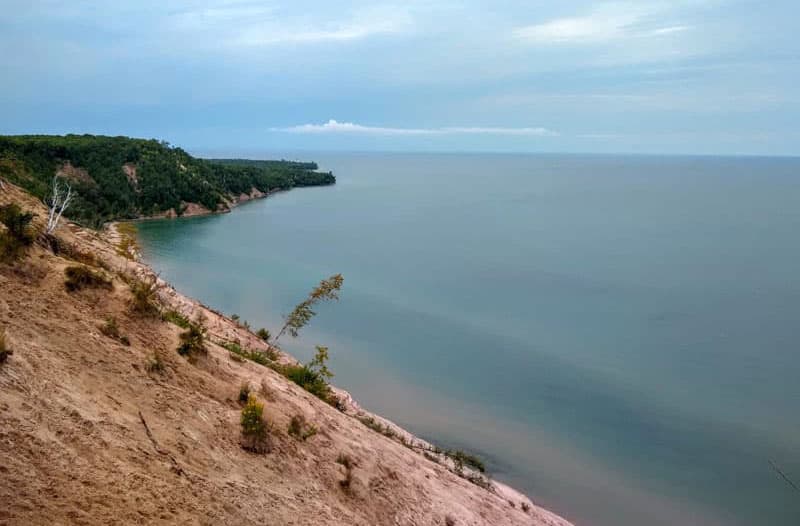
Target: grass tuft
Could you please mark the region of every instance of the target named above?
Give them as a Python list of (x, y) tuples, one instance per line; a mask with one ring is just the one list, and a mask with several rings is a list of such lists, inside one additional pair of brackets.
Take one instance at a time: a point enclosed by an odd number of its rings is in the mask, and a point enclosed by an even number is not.
[(105, 324), (100, 326), (99, 329), (101, 333), (108, 337), (118, 341), (126, 346), (130, 346), (130, 341), (127, 336), (121, 334), (116, 320), (114, 317), (107, 317)]
[(188, 329), (190, 324), (190, 320), (175, 310), (167, 310), (161, 314), (162, 320), (173, 324), (181, 328)]
[(145, 365), (146, 372), (153, 373), (162, 374), (165, 372), (166, 368), (161, 356), (158, 352), (154, 352), (152, 356), (148, 360)]
[(318, 433), (317, 428), (310, 424), (308, 424), (305, 418), (302, 414), (297, 414), (292, 417), (288, 429), (288, 433), (298, 439), (304, 441)]

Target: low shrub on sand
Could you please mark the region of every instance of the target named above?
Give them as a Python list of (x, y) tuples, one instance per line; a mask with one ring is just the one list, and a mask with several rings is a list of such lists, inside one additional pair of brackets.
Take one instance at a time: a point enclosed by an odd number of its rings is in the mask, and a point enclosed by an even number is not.
[(10, 205), (0, 206), (0, 221), (4, 226), (0, 231), (0, 262), (12, 263), (21, 257), (27, 248), (32, 245), (36, 237), (36, 233), (34, 228), (31, 223), (36, 214), (29, 212), (25, 212), (15, 203), (11, 203)]
[(130, 341), (127, 336), (121, 334), (119, 327), (117, 323), (116, 318), (112, 317), (107, 317), (105, 324), (100, 326), (99, 329), (101, 333), (108, 337), (118, 341), (124, 345), (128, 346), (130, 345)]
[(65, 287), (70, 293), (88, 288), (112, 289), (112, 282), (103, 274), (83, 265), (69, 266), (65, 270)]
[(353, 477), (353, 470), (356, 465), (356, 463), (349, 454), (340, 453), (335, 461), (345, 467), (345, 478), (339, 481), (340, 486), (348, 493), (351, 489)]
[(241, 445), (243, 449), (257, 453), (264, 453), (269, 450), (269, 446), (267, 425), (263, 415), (264, 406), (254, 395), (250, 394), (247, 402), (241, 410), (240, 425), (241, 423)]
[(130, 302), (130, 308), (133, 313), (143, 317), (154, 317), (158, 315), (160, 310), (156, 294), (158, 287), (156, 277), (150, 277), (143, 280), (132, 280), (129, 284), (132, 295)]
[(5, 329), (0, 329), (0, 364), (5, 363), (9, 357), (14, 353), (8, 346)]
[(313, 436), (318, 432), (317, 428), (310, 424), (308, 424), (305, 418), (302, 414), (297, 414), (292, 417), (288, 429), (288, 434), (298, 439), (304, 441)]
[(186, 331), (180, 334), (180, 343), (178, 349), (178, 353), (191, 359), (199, 355), (208, 353), (205, 344), (206, 330), (200, 323), (190, 323)]

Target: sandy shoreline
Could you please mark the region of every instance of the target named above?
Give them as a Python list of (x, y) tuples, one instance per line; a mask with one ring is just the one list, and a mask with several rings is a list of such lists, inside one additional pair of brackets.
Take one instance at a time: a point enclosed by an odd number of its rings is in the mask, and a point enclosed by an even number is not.
[[(159, 284), (159, 298), (165, 306), (178, 312), (189, 319), (203, 319), (212, 341), (239, 341), (243, 347), (261, 351), (271, 349), (279, 354), (279, 363), (300, 363), (295, 357), (275, 347), (270, 346), (252, 332), (215, 309), (181, 293), (177, 289), (157, 275), (154, 270), (141, 260), (141, 256), (137, 253), (133, 259), (122, 261), (116, 270), (132, 273), (140, 278), (156, 277)], [(410, 448), (431, 453), (435, 446), (411, 433), (388, 419), (365, 410), (351, 394), (345, 390), (332, 385), (333, 390), (343, 402), (343, 413), (359, 419), (372, 419), (390, 430), (403, 442), (409, 444)], [(491, 490), (508, 501), (527, 503), (531, 507), (536, 506), (528, 496), (506, 484), (490, 479)], [(106, 225), (103, 235), (110, 244), (116, 245), (123, 236), (117, 229), (117, 221)], [(439, 461), (455, 469), (453, 461), (443, 455), (439, 455)], [(472, 471), (477, 476), (477, 472), (465, 466), (464, 471)], [(553, 519), (564, 521), (553, 513)], [(266, 193), (261, 198), (267, 197)]]
[[(234, 360), (221, 343), (236, 342), (242, 347), (266, 352), (270, 347), (249, 330), (218, 311), (180, 292), (156, 274), (125, 241), (126, 234), (113, 222), (98, 232), (65, 221), (58, 230), (58, 239), (76, 253), (89, 255), (116, 283), (111, 293), (76, 295), (64, 292), (64, 267), (76, 263), (40, 246), (29, 256), (34, 278), (0, 274), (5, 294), (0, 297), (0, 318), (15, 349), (14, 358), (0, 370), (1, 418), (6, 422), (1, 429), (13, 434), (0, 441), (0, 453), (13, 461), (0, 475), (0, 495), (12, 505), (2, 518), (12, 518), (11, 524), (44, 524), (43, 516), (71, 518), (77, 504), (90, 499), (123, 507), (112, 513), (142, 513), (141, 502), (148, 488), (159, 484), (158, 500), (146, 500), (148, 518), (164, 517), (164, 498), (171, 513), (190, 518), (210, 513), (223, 520), (246, 517), (242, 524), (255, 524), (265, 516), (279, 517), (277, 524), (363, 524), (451, 524), (496, 525), (570, 526), (569, 522), (535, 504), (521, 492), (455, 463), (428, 443), (382, 417), (364, 410), (347, 391), (332, 387), (343, 403), (338, 411), (271, 369), (247, 360)], [(156, 278), (161, 306), (204, 323), (208, 353), (203, 365), (191, 365), (174, 352), (180, 328), (169, 323), (131, 318), (128, 313), (128, 278)], [(239, 409), (230, 397), (242, 382), (263, 387), (279, 453), (257, 463), (240, 448), (232, 432), (238, 428)], [(140, 452), (150, 450), (136, 412), (145, 413), (154, 433), (170, 452), (172, 466), (188, 473), (193, 485), (174, 484), (175, 470), (164, 473)], [(357, 491), (363, 498), (343, 500), (336, 478), (342, 471), (335, 458), (343, 450), (358, 457)], [(320, 427), (319, 438), (299, 446), (284, 431), (292, 415), (299, 411)], [(117, 348), (97, 332), (97, 326), (114, 314), (131, 340), (130, 347)], [(8, 184), (0, 193), (0, 204), (14, 201), (44, 217), (42, 203)], [(160, 352), (169, 372), (167, 381), (156, 380), (142, 371), (142, 359)], [(59, 502), (41, 498), (42, 484), (66, 489)], [(297, 508), (314, 508), (325, 520), (294, 520)], [(88, 507), (87, 524), (109, 523), (96, 507)], [(54, 466), (46, 451), (62, 451), (71, 461)], [(30, 412), (48, 406), (51, 420), (43, 424)], [(87, 436), (74, 422), (92, 422), (92, 436)], [(293, 356), (276, 350), (280, 363), (297, 363)], [(40, 394), (36, 405), (29, 405), (31, 384)], [(86, 483), (70, 487), (76, 468)], [(34, 464), (40, 476), (27, 476)], [(46, 431), (53, 426), (63, 431), (56, 435)], [(271, 494), (269, 488), (283, 488), (279, 494)], [(16, 454), (24, 443), (25, 458)], [(29, 279), (44, 279), (33, 286)]]

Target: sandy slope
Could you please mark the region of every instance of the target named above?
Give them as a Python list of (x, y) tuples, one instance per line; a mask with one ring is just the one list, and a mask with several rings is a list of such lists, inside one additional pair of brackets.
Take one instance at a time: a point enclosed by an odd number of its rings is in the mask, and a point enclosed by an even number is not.
[[(192, 365), (175, 352), (180, 328), (165, 322), (132, 317), (128, 312), (129, 288), (115, 273), (146, 273), (150, 270), (117, 254), (112, 235), (100, 235), (66, 224), (58, 233), (67, 242), (98, 255), (114, 274), (113, 291), (65, 292), (62, 268), (75, 263), (36, 246), (18, 271), (0, 268), (0, 328), (5, 328), (15, 354), (0, 369), (0, 524), (120, 524), (423, 525), (569, 525), (566, 521), (531, 504), (524, 496), (498, 484), (488, 492), (411, 449), (370, 429), (352, 416), (364, 412), (351, 399), (345, 414), (329, 406), (271, 370), (251, 362), (233, 362), (226, 350), (211, 344), (209, 356)], [(272, 451), (259, 456), (242, 450), (239, 444), (238, 388), (245, 380), (260, 392), (272, 430)], [(265, 347), (255, 336), (164, 284), (161, 301), (193, 317), (202, 311), (212, 340), (237, 339), (252, 347)], [(302, 443), (286, 433), (288, 422), (297, 413), (319, 428), (319, 433)], [(42, 205), (9, 184), (0, 191), (0, 203), (16, 201), (44, 216)], [(101, 334), (98, 328), (108, 316), (114, 316), (132, 344), (129, 348)], [(357, 463), (350, 493), (339, 487), (345, 469), (335, 461), (340, 453), (348, 453)], [(165, 374), (148, 373), (143, 366), (154, 352), (160, 352), (167, 366)], [(407, 436), (418, 446), (425, 443)]]

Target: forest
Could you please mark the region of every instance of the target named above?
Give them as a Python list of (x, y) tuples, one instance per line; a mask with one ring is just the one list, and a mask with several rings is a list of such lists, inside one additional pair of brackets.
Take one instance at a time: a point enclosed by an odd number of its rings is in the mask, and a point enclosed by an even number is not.
[(198, 203), (211, 210), (226, 210), (231, 198), (255, 189), (265, 193), (297, 187), (335, 184), (335, 178), (331, 172), (319, 172), (316, 163), (279, 160), (271, 161), (236, 159), (203, 159), (194, 157), (182, 149), (159, 140), (87, 135), (48, 136), (44, 135), (22, 135), (18, 136), (0, 136), (0, 177), (24, 188), (41, 199), (47, 199), (55, 174), (72, 187), (74, 198), (65, 216), (83, 225), (96, 228), (107, 221), (151, 216), (172, 209), (180, 216), (186, 203)]

